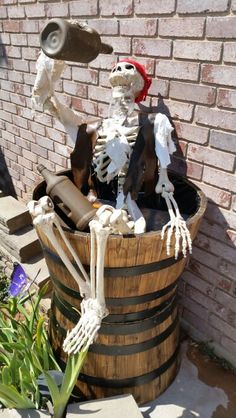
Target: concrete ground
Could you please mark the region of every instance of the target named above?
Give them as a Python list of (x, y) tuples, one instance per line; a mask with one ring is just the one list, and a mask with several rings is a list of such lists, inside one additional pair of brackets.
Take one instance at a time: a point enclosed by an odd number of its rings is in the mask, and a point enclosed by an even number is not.
[(201, 418), (236, 418), (236, 376), (231, 372), (224, 369), (222, 365), (212, 360), (207, 356), (200, 353), (198, 347), (189, 341), (185, 341), (182, 345), (182, 360), (180, 370), (175, 380), (169, 388), (157, 399), (151, 403), (140, 408), (144, 418), (192, 418), (196, 417)]

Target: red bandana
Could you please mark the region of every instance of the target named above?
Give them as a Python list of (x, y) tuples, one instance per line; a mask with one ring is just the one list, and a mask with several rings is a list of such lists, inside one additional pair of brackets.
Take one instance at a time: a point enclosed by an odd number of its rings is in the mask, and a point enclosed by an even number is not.
[(152, 79), (148, 78), (146, 71), (144, 66), (136, 61), (135, 61), (131, 59), (123, 59), (119, 61), (122, 62), (127, 62), (135, 66), (137, 70), (141, 75), (144, 81), (144, 86), (142, 90), (135, 99), (135, 102), (138, 103), (146, 99), (146, 98), (148, 91), (149, 88), (152, 82)]

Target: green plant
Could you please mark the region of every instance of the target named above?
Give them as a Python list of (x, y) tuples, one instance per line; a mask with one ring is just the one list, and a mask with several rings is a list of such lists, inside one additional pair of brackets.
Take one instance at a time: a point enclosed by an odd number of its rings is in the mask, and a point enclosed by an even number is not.
[(3, 269), (4, 268), (0, 268), (0, 303), (6, 301), (8, 297), (8, 296), (9, 278), (8, 278)]
[(53, 404), (53, 414), (54, 418), (63, 418), (65, 410), (70, 397), (74, 387), (79, 374), (86, 358), (87, 354), (87, 350), (83, 351), (83, 350), (76, 354), (68, 356), (68, 358), (66, 367), (61, 386), (59, 389), (55, 382), (48, 372), (46, 370), (44, 373), (51, 396)]
[(0, 401), (5, 407), (22, 409), (27, 408), (40, 408), (44, 401), (40, 394), (37, 381), (38, 376), (45, 371), (52, 369), (60, 370), (55, 358), (50, 344), (48, 338), (45, 323), (45, 318), (40, 314), (39, 305), (41, 299), (47, 290), (47, 286), (43, 286), (36, 298), (33, 294), (29, 294), (22, 298), (19, 297), (9, 298), (7, 302), (0, 305), (1, 312), (0, 323)]

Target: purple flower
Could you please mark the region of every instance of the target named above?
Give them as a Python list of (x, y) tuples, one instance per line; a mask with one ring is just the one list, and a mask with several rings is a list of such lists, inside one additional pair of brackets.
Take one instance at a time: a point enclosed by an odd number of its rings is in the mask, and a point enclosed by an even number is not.
[(23, 268), (20, 264), (16, 263), (14, 263), (14, 268), (11, 277), (11, 282), (9, 286), (8, 293), (9, 291), (10, 296), (14, 297), (18, 295), (25, 286), (27, 282), (27, 277), (25, 272)]

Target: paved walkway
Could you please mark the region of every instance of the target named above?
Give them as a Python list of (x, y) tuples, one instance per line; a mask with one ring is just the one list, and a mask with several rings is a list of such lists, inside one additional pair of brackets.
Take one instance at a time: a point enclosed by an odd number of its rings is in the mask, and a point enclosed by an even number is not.
[(144, 407), (140, 408), (145, 418), (236, 418), (236, 375), (223, 369), (221, 365), (216, 363), (200, 353), (196, 346), (186, 341), (182, 346), (182, 361), (180, 370), (175, 380), (169, 388), (156, 400)]

